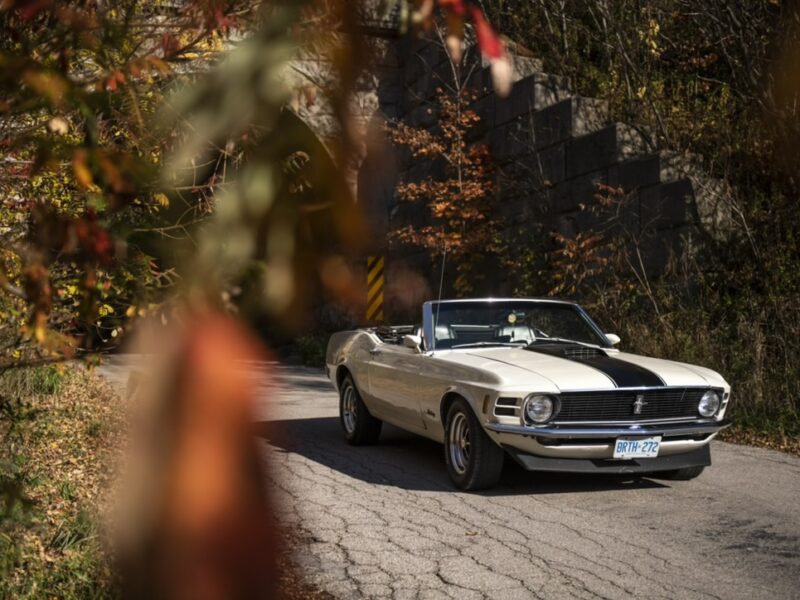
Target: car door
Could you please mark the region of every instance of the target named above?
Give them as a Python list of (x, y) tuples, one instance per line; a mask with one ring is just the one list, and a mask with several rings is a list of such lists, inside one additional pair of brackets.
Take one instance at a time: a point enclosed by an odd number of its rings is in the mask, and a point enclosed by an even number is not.
[(383, 344), (374, 349), (368, 366), (370, 395), (374, 398), (381, 418), (403, 428), (415, 430), (425, 429), (420, 412), (420, 398), (417, 383), (420, 373), (423, 369), (423, 362), (429, 357), (410, 348), (392, 344)]

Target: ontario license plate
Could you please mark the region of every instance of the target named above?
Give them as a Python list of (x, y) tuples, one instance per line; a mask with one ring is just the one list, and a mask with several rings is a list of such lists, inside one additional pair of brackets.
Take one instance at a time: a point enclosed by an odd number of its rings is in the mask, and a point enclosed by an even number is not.
[(617, 439), (615, 445), (613, 458), (642, 458), (657, 457), (661, 440), (661, 436), (656, 437), (642, 438), (632, 438), (626, 437)]

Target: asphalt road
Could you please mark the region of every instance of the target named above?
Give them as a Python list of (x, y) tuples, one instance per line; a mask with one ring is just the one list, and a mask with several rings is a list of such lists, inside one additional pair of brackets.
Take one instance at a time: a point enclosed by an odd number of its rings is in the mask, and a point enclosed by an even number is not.
[[(460, 493), (449, 485), (440, 445), (387, 426), (378, 446), (354, 448), (344, 443), (338, 420), (338, 398), (323, 374), (317, 370), (271, 365), (278, 378), (264, 389), (257, 412), (265, 465), (283, 521), (295, 525), (305, 541), (297, 556), (311, 581), (338, 598), (720, 598), (800, 598), (800, 459), (782, 453), (713, 442), (711, 467), (695, 481), (683, 482), (527, 473), (508, 460), (500, 486), (485, 493)], [(106, 367), (105, 374), (121, 383), (125, 368)]]
[(298, 555), (311, 580), (338, 598), (670, 598), (800, 598), (800, 459), (776, 452), (713, 442), (713, 466), (695, 481), (679, 482), (526, 473), (509, 460), (498, 488), (478, 494), (457, 492), (449, 485), (440, 445), (387, 426), (378, 446), (353, 448), (345, 444), (338, 425), (338, 398), (322, 372), (308, 369), (279, 367), (279, 384), (266, 392), (261, 404), (265, 455), (285, 521), (296, 524), (308, 542)]

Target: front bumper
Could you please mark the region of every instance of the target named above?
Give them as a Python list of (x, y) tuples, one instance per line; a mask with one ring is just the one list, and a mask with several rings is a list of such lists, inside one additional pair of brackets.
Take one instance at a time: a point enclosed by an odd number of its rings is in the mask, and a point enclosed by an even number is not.
[(524, 453), (513, 447), (505, 448), (512, 457), (525, 469), (531, 471), (553, 471), (579, 473), (596, 473), (625, 474), (648, 473), (678, 469), (697, 466), (707, 466), (711, 464), (709, 445), (706, 444), (689, 452), (651, 458), (628, 459), (624, 460), (616, 459), (596, 459), (556, 458), (542, 457)]
[(597, 427), (556, 426), (548, 427), (534, 427), (493, 423), (487, 423), (486, 428), (497, 433), (512, 434), (545, 438), (570, 440), (575, 439), (586, 439), (613, 438), (625, 436), (644, 436), (661, 435), (665, 437), (691, 436), (716, 433), (730, 425), (731, 421), (708, 421), (673, 424), (633, 424), (629, 426)]
[[(637, 424), (614, 426), (554, 426), (534, 427), (486, 422), (485, 427), (494, 441), (510, 451), (545, 459), (608, 460), (613, 459), (613, 451), (616, 439), (620, 437), (641, 437), (662, 436), (658, 458), (637, 461), (651, 466), (666, 457), (689, 454), (706, 447), (719, 431), (729, 426), (730, 421), (697, 421), (680, 423)], [(576, 470), (557, 467), (552, 470)], [(577, 467), (576, 463), (567, 463)]]

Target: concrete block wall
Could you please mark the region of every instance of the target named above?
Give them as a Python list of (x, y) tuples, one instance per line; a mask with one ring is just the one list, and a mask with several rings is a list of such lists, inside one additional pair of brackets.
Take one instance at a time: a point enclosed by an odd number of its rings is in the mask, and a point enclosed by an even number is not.
[[(678, 252), (697, 235), (697, 227), (719, 234), (732, 219), (723, 183), (704, 178), (695, 157), (677, 157), (652, 147), (648, 136), (630, 125), (609, 121), (606, 101), (574, 95), (566, 79), (542, 72), (541, 61), (531, 57), (518, 57), (515, 63), (514, 86), (508, 98), (499, 98), (492, 92), (490, 70), (472, 47), (461, 70), (476, 98), (470, 107), (482, 117), (471, 141), (487, 143), (498, 168), (498, 212), (504, 216), (509, 231), (529, 230), (549, 239), (552, 231), (567, 235), (603, 227), (595, 213), (587, 209), (594, 204), (599, 185), (623, 189), (626, 204), (617, 229), (608, 230), (611, 235), (633, 235), (646, 253), (645, 266), (654, 273), (664, 269), (670, 252)], [(436, 113), (433, 101), (437, 88), (453, 83), (451, 64), (438, 41), (399, 41), (397, 53), (404, 86), (398, 118), (416, 127), (436, 128)], [(411, 160), (406, 153), (399, 162), (398, 177), (405, 182), (425, 178), (431, 172), (429, 161)], [(402, 218), (422, 226), (427, 218), (425, 211), (404, 208)]]
[[(655, 273), (664, 268), (669, 253), (678, 251), (699, 234), (721, 235), (731, 223), (733, 214), (724, 182), (705, 177), (696, 157), (678, 156), (653, 148), (645, 135), (632, 126), (609, 121), (607, 102), (574, 94), (566, 79), (543, 72), (541, 61), (531, 56), (516, 56), (513, 77), (515, 83), (509, 98), (499, 98), (493, 93), (490, 69), (475, 47), (468, 47), (461, 73), (475, 99), (470, 106), (482, 118), (469, 141), (488, 144), (498, 170), (497, 210), (505, 219), (509, 232), (530, 232), (530, 236), (550, 240), (552, 231), (570, 235), (605, 225), (587, 207), (592, 206), (600, 184), (624, 189), (626, 206), (615, 235), (638, 235), (649, 232), (642, 242), (647, 268)], [(382, 132), (385, 121), (401, 121), (415, 127), (437, 128), (436, 90), (454, 85), (452, 65), (438, 40), (401, 38), (372, 40), (373, 64), (369, 74), (360, 79), (351, 104), (365, 138), (363, 155), (348, 168), (357, 198), (372, 221), (376, 251), (384, 244), (389, 227), (408, 223), (421, 227), (428, 223), (428, 212), (421, 206), (402, 206), (394, 191), (399, 182), (418, 181), (438, 173), (430, 160), (414, 160), (406, 149), (394, 148)], [(300, 110), (300, 115), (322, 139), (337, 136), (333, 116), (324, 101)], [(318, 63), (313, 56), (302, 56), (295, 68), (322, 86), (330, 76), (329, 65)], [(425, 270), (423, 254), (416, 253), (419, 269)]]

